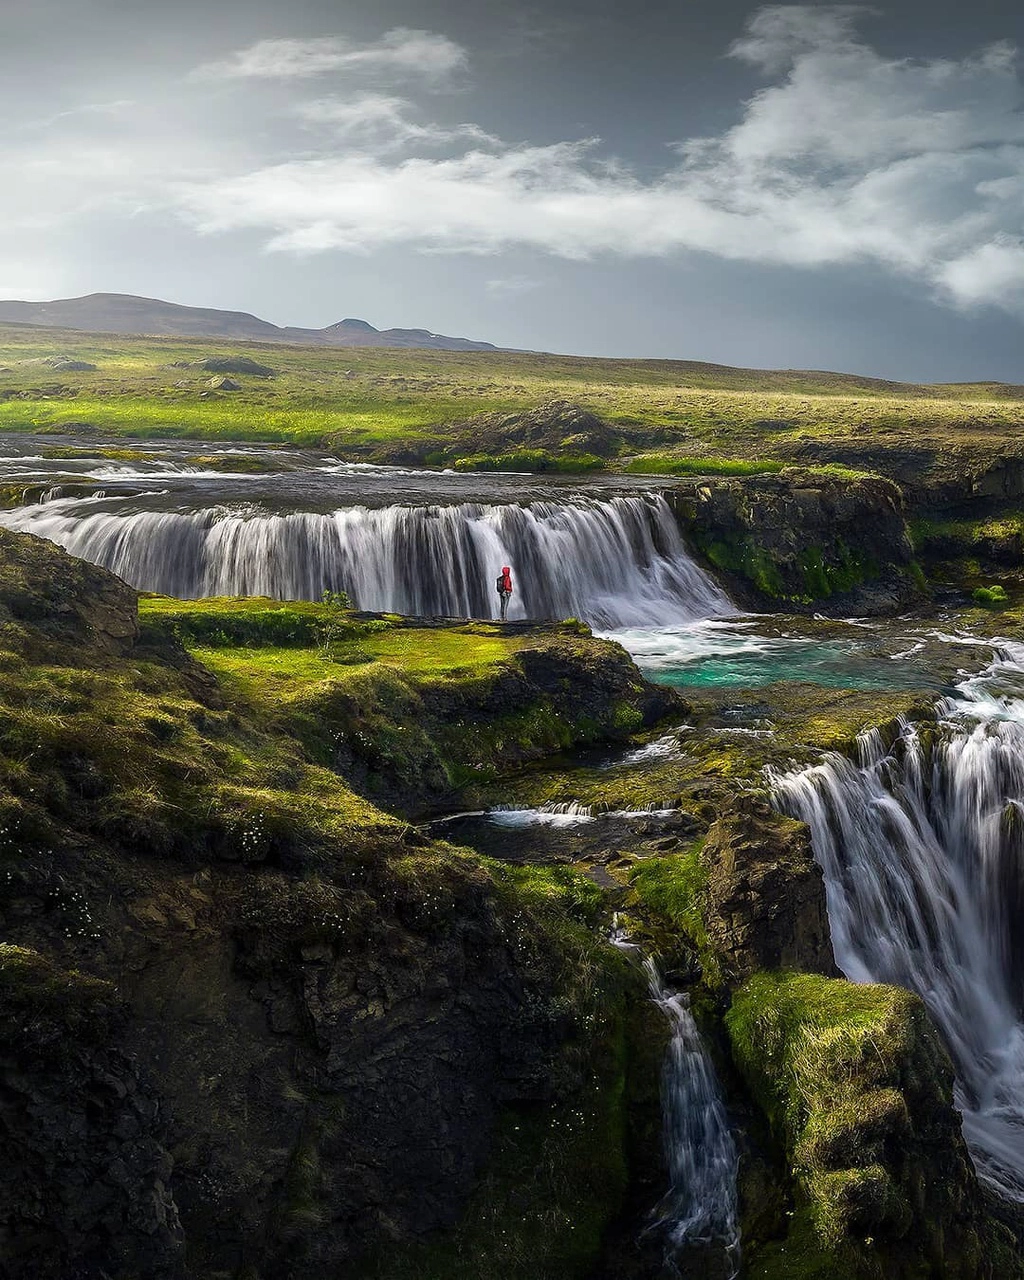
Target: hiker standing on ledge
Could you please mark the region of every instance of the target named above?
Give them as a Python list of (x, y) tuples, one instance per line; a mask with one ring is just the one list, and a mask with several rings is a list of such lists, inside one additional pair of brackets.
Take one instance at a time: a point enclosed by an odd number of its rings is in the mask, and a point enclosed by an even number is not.
[(513, 589), (509, 566), (504, 566), (497, 580), (497, 589), (500, 599), (500, 620), (503, 622), (507, 621), (507, 610)]

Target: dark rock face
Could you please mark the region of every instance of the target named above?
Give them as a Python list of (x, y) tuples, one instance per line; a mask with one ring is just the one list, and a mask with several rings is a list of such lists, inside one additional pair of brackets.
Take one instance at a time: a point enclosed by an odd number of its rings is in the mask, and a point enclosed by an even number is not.
[(912, 601), (919, 592), (912, 569), (913, 553), (904, 521), (900, 491), (894, 483), (877, 477), (852, 478), (832, 476), (792, 468), (775, 475), (685, 481), (670, 494), (685, 531), (714, 567), (726, 576), (738, 599), (759, 607), (785, 602), (788, 607), (809, 607), (844, 613), (870, 614), (891, 612)]
[(708, 872), (706, 925), (711, 943), (721, 960), (726, 978), (741, 981), (759, 970), (784, 968), (836, 976), (822, 873), (813, 857), (808, 829), (803, 823), (777, 815), (764, 800), (754, 796), (739, 795), (732, 808), (711, 827), (701, 855)]
[(161, 1104), (151, 1085), (123, 1048), (126, 1014), (110, 985), (59, 968), (32, 951), (0, 944), (0, 1255), (3, 1275), (13, 1280), (37, 1280), (42, 1276), (83, 1277), (140, 1273), (169, 1280), (183, 1274), (184, 1238), (170, 1186), (173, 1162), (167, 1147)]
[(351, 1262), (386, 1239), (408, 1240), (454, 1224), (489, 1152), (497, 1109), (510, 1104), (547, 1104), (554, 1098), (550, 1061), (565, 1033), (545, 986), (551, 980), (542, 947), (507, 927), (485, 879), (436, 885), (426, 902), (418, 885), (352, 894), (326, 884), (301, 884), (271, 872), (236, 887), (220, 875), (206, 878), (197, 897), (183, 879), (136, 901), (125, 925), (125, 959), (119, 978), (131, 1006), (136, 1052), (152, 1065), (178, 1152), (171, 1180), (192, 1251), (194, 1275), (209, 1275), (251, 1256), (261, 1274), (312, 1277)]

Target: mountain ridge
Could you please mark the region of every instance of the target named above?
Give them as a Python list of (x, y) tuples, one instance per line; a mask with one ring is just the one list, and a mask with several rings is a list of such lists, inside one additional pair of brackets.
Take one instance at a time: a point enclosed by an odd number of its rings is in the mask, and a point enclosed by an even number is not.
[(113, 293), (95, 293), (79, 297), (37, 302), (0, 299), (0, 322), (34, 324), (42, 327), (145, 336), (197, 337), (202, 336), (314, 344), (336, 347), (416, 347), (453, 351), (498, 351), (494, 344), (461, 337), (451, 337), (420, 328), (395, 328), (379, 330), (366, 321), (350, 317), (320, 329), (275, 325), (251, 313), (185, 305), (137, 295)]

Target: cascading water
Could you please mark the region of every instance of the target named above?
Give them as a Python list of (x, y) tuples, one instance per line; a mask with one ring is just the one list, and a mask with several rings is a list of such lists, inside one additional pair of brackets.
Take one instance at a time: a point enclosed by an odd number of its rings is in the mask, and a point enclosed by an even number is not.
[(688, 556), (668, 502), (661, 496), (648, 494), (516, 505), (348, 507), (326, 514), (299, 512), (282, 515), (225, 507), (188, 512), (124, 512), (95, 510), (92, 500), (60, 500), (3, 514), (5, 527), (46, 537), (79, 556), (109, 568), (136, 587), (185, 598), (213, 595), (264, 595), (284, 599), (318, 599), (326, 589), (346, 591), (358, 608), (429, 616), (488, 617), (498, 612), (494, 579), (503, 564), (512, 564), (516, 588), (509, 617), (558, 618), (577, 616), (600, 628), (664, 626), (731, 610), (725, 594)]
[[(664, 1243), (666, 1265), (674, 1271), (674, 1260), (683, 1248), (697, 1245), (718, 1246), (724, 1253), (730, 1277), (738, 1273), (740, 1250), (737, 1183), (738, 1156), (712, 1062), (705, 1049), (685, 995), (667, 990), (655, 961), (648, 956), (641, 959), (651, 998), (669, 1022), (672, 1033), (662, 1072), (663, 1139), (670, 1179), (670, 1188), (653, 1211), (647, 1231), (657, 1233)], [(616, 927), (612, 942), (641, 960), (640, 951)]]
[(876, 731), (858, 740), (856, 762), (831, 753), (819, 766), (771, 779), (777, 807), (808, 823), (825, 878), (836, 961), (851, 980), (892, 982), (919, 992), (944, 1036), (956, 1068), (965, 1135), (981, 1177), (1001, 1195), (1024, 1202), (1024, 646), (1003, 642), (996, 659), (984, 673), (959, 685), (957, 695), (940, 704), (938, 729), (905, 725), (889, 750)]

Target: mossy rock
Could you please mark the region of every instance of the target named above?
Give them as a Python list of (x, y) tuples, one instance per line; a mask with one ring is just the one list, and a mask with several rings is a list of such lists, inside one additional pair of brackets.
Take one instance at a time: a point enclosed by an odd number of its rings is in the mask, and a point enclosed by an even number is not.
[(798, 1213), (787, 1241), (766, 1247), (763, 1263), (751, 1258), (751, 1276), (817, 1276), (831, 1266), (834, 1274), (863, 1278), (940, 1276), (962, 1278), (1024, 1275), (1008, 1234), (988, 1217), (952, 1101), (952, 1066), (919, 998), (897, 987), (853, 984), (812, 974), (756, 973), (736, 993), (726, 1018), (734, 1059), (765, 1114), (795, 1178)]

